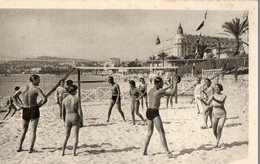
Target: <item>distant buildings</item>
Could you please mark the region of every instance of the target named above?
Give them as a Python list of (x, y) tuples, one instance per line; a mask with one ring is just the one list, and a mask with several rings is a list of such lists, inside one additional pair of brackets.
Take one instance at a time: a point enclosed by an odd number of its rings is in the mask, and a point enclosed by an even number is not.
[(107, 60), (104, 64), (104, 67), (115, 67), (120, 66), (120, 58), (109, 58), (108, 61)]
[(220, 53), (225, 53), (225, 51), (234, 51), (234, 46), (235, 48), (236, 43), (234, 39), (220, 37), (202, 36), (201, 36), (199, 40), (199, 36), (195, 35), (188, 34), (184, 34), (181, 24), (179, 24), (176, 35), (172, 38), (170, 38), (164, 41), (160, 41), (159, 37), (157, 37), (156, 41), (156, 45), (154, 51), (154, 57), (162, 52), (166, 52), (168, 56), (173, 56), (178, 58), (183, 59), (187, 56), (195, 56), (196, 49), (198, 44), (207, 46), (205, 51), (207, 55), (210, 53), (214, 56), (218, 54), (220, 49)]

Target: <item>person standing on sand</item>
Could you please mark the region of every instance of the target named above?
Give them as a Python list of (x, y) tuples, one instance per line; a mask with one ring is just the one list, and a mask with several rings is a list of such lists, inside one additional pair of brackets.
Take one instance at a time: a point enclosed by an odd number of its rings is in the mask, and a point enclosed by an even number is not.
[(79, 130), (81, 126), (81, 123), (83, 119), (83, 114), (80, 106), (80, 102), (79, 98), (75, 96), (77, 92), (78, 87), (74, 85), (70, 85), (72, 86), (69, 86), (67, 90), (68, 90), (69, 95), (63, 100), (62, 105), (62, 119), (64, 120), (65, 124), (66, 134), (64, 142), (62, 148), (62, 156), (66, 155), (65, 154), (65, 151), (68, 139), (69, 139), (72, 127), (74, 127), (75, 131), (75, 140), (73, 148), (73, 156), (76, 156), (76, 151), (78, 142)]
[[(169, 101), (172, 109), (173, 107), (173, 96), (175, 95), (168, 95), (170, 96), (166, 96), (166, 107), (168, 110)], [(166, 81), (166, 85), (170, 85), (171, 83), (171, 78), (170, 78)], [(173, 88), (171, 87), (170, 89), (169, 87), (169, 91), (171, 92)]]
[[(157, 76), (154, 80), (154, 87), (149, 90), (148, 95), (149, 100), (148, 107), (148, 108), (146, 112), (147, 121), (148, 131), (147, 135), (145, 139), (143, 154), (143, 155), (147, 155), (147, 150), (151, 137), (153, 133), (154, 126), (154, 124), (157, 129), (160, 135), (160, 139), (163, 147), (167, 154), (170, 155), (172, 155), (171, 154), (168, 148), (162, 121), (160, 116), (159, 114), (159, 110), (161, 98), (163, 96), (167, 96), (174, 95), (176, 88), (175, 89), (175, 84), (177, 79), (175, 79), (174, 84), (172, 83), (168, 86), (165, 88), (163, 88), (164, 83), (163, 82), (162, 78), (158, 77)], [(173, 86), (174, 87), (171, 92), (166, 92), (168, 89), (172, 87)]]
[(108, 83), (111, 84), (111, 88), (110, 86), (111, 92), (112, 94), (110, 103), (109, 107), (108, 114), (107, 122), (109, 122), (112, 110), (114, 105), (117, 104), (117, 108), (122, 117), (124, 121), (126, 121), (125, 118), (124, 114), (121, 108), (121, 103), (120, 88), (118, 84), (114, 82), (114, 78), (111, 76), (109, 76), (108, 79)]
[[(18, 91), (14, 93), (13, 97), (12, 97), (15, 103), (23, 110), (22, 115), (22, 127), (23, 127), (22, 131), (22, 135), (21, 135), (19, 147), (17, 151), (18, 152), (22, 151), (22, 145), (29, 126), (30, 121), (32, 125), (32, 134), (31, 145), (29, 151), (29, 153), (31, 153), (35, 150), (33, 149), (36, 138), (36, 133), (40, 115), (40, 107), (46, 103), (47, 99), (42, 91), (39, 87), (40, 81), (40, 77), (37, 75), (31, 75), (29, 79), (30, 80), (30, 84), (23, 90), (18, 90)], [(20, 94), (21, 96), (21, 102), (20, 104), (18, 98)], [(37, 101), (40, 96), (41, 101)]]
[[(227, 96), (221, 93), (223, 90), (223, 86), (220, 84), (216, 84), (215, 86), (215, 90), (216, 92), (209, 98), (207, 102), (206, 102), (203, 100), (202, 100), (204, 104), (209, 105), (210, 103), (213, 107), (212, 114), (213, 128), (213, 132), (216, 139), (216, 147), (220, 146), (219, 145), (219, 142), (222, 134), (222, 130), (224, 126), (226, 119), (226, 111), (224, 106)], [(206, 113), (208, 109), (209, 111), (210, 109), (211, 108), (206, 108)]]
[[(13, 108), (14, 110), (14, 111), (12, 115), (11, 114), (11, 118), (18, 110), (15, 105), (14, 102), (13, 98), (12, 97), (16, 91), (17, 92), (20, 88), (21, 87), (16, 86), (14, 90), (16, 90), (14, 92), (9, 98), (7, 102), (8, 110), (7, 114), (5, 115), (3, 119), (5, 119), (10, 113)], [(20, 104), (21, 102), (21, 101), (20, 97), (17, 97), (17, 100)]]
[(203, 110), (203, 105), (200, 99), (201, 99), (202, 95), (202, 90), (201, 79), (202, 79), (201, 77), (197, 77), (196, 84), (194, 91), (194, 98), (196, 106), (195, 107), (197, 110), (199, 115)]
[(147, 92), (147, 84), (144, 79), (145, 78), (140, 78), (141, 85), (140, 83), (139, 88), (139, 89), (143, 95), (144, 96), (140, 99), (141, 101), (142, 108), (144, 108), (144, 107), (143, 103), (145, 99), (145, 104), (147, 109), (148, 107)]
[(140, 90), (136, 87), (136, 85), (135, 81), (131, 80), (129, 81), (130, 89), (129, 94), (131, 98), (131, 112), (133, 123), (134, 126), (135, 124), (135, 111), (137, 116), (138, 115), (142, 120), (143, 121), (145, 121), (141, 114), (139, 113), (140, 99), (145, 95), (143, 94), (142, 94)]
[(55, 95), (55, 99), (59, 107), (59, 111), (60, 119), (62, 119), (62, 105), (63, 95), (66, 91), (67, 93), (65, 86), (64, 88), (65, 81), (63, 80), (60, 81), (60, 85), (56, 90)]
[(73, 81), (71, 80), (67, 80), (66, 83), (66, 88), (65, 86), (66, 92), (64, 93), (63, 94), (63, 99), (70, 94), (67, 92), (67, 91), (69, 86), (73, 85)]
[[(202, 86), (204, 87), (202, 92), (206, 95), (205, 96), (204, 101), (208, 101), (212, 94), (213, 96), (214, 92), (214, 88), (211, 85), (212, 83), (210, 79), (208, 78), (207, 77), (204, 81), (205, 84)], [(207, 124), (208, 118), (209, 116), (211, 125), (208, 127), (211, 128), (212, 126), (212, 107), (209, 103), (208, 105), (204, 106), (204, 110), (203, 114), (204, 120), (204, 124), (200, 127), (203, 129), (204, 129), (208, 128)], [(203, 98), (198, 98), (199, 100), (203, 100)]]

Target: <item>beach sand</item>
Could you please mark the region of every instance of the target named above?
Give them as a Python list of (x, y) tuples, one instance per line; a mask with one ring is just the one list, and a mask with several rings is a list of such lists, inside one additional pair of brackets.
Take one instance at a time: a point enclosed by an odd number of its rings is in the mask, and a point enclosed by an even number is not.
[[(195, 109), (195, 104), (190, 104), (190, 98), (184, 97), (179, 97), (178, 104), (174, 104), (173, 109), (166, 109), (165, 104), (165, 98), (163, 98), (160, 113), (163, 123), (169, 148), (176, 157), (174, 158), (168, 158), (164, 152), (160, 142), (160, 137), (155, 127), (148, 149), (148, 156), (142, 156), (142, 149), (147, 129), (146, 125), (137, 117), (137, 125), (132, 125), (130, 110), (129, 105), (129, 100), (122, 101), (122, 109), (128, 122), (123, 121), (115, 106), (112, 112), (111, 122), (106, 123), (108, 106), (108, 101), (97, 103), (83, 103), (82, 108), (84, 116), (84, 127), (80, 129), (78, 148), (76, 157), (72, 157), (72, 146), (74, 142), (74, 131), (72, 130), (71, 136), (68, 142), (65, 156), (61, 157), (61, 148), (64, 138), (65, 131), (63, 122), (58, 117), (58, 106), (54, 104), (50, 103), (41, 108), (41, 115), (38, 127), (37, 136), (35, 146), (36, 152), (29, 154), (28, 151), (30, 145), (31, 131), (30, 127), (23, 145), (24, 151), (17, 153), (16, 151), (21, 133), (21, 110), (13, 117), (8, 116), (8, 120), (2, 120), (5, 113), (0, 113), (0, 155), (1, 163), (86, 163), (114, 163), (119, 164), (132, 163), (136, 164), (147, 163), (219, 163), (225, 163), (234, 162), (248, 157), (248, 120), (246, 115), (248, 112), (248, 89), (246, 85), (229, 85), (227, 82), (225, 87), (228, 98), (226, 104), (227, 114), (227, 118), (220, 142), (222, 148), (214, 148), (215, 142), (215, 138), (211, 129), (200, 129), (204, 119)], [(140, 113), (145, 117), (145, 109), (140, 108)]]

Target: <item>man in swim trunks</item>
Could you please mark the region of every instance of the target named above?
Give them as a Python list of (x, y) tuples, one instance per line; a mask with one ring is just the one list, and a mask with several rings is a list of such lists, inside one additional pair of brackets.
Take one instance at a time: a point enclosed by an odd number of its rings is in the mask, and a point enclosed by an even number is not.
[[(37, 75), (31, 75), (29, 79), (30, 80), (30, 84), (23, 90), (19, 90), (13, 95), (13, 99), (15, 102), (23, 112), (22, 113), (22, 127), (23, 127), (22, 131), (22, 135), (21, 135), (19, 147), (17, 151), (18, 152), (22, 151), (22, 145), (29, 126), (30, 121), (32, 125), (32, 134), (31, 145), (29, 151), (29, 153), (31, 153), (35, 150), (33, 149), (36, 138), (37, 125), (38, 125), (40, 114), (39, 108), (47, 102), (47, 99), (40, 88), (39, 87), (40, 81), (40, 77)], [(21, 102), (23, 103), (19, 103), (18, 98), (20, 94), (21, 96)], [(39, 96), (41, 100), (37, 102)]]
[[(149, 104), (148, 108), (146, 112), (147, 122), (148, 128), (148, 132), (146, 137), (145, 140), (143, 155), (147, 155), (147, 150), (150, 139), (153, 133), (154, 126), (154, 124), (157, 129), (160, 135), (160, 139), (163, 147), (164, 149), (168, 155), (171, 155), (167, 145), (166, 136), (165, 138), (165, 133), (160, 115), (159, 114), (159, 109), (161, 101), (161, 97), (166, 96), (173, 96), (176, 92), (175, 93), (176, 89), (175, 86), (176, 80), (165, 88), (163, 88), (164, 83), (163, 82), (162, 78), (158, 77), (157, 76), (154, 80), (154, 87), (150, 89), (149, 93), (148, 91)], [(170, 91), (172, 92), (165, 92), (172, 87), (174, 88)]]
[(65, 154), (65, 150), (71, 131), (72, 127), (74, 127), (75, 131), (75, 140), (73, 148), (73, 156), (76, 156), (76, 151), (78, 142), (79, 130), (81, 126), (81, 123), (83, 119), (83, 114), (80, 105), (80, 101), (78, 97), (76, 97), (77, 89), (78, 87), (74, 85), (71, 85), (70, 87), (69, 85), (67, 90), (69, 94), (63, 101), (62, 104), (62, 117), (65, 123), (66, 133), (65, 139), (62, 148), (62, 156), (66, 155)]
[(112, 84), (110, 88), (112, 93), (111, 100), (109, 107), (108, 114), (107, 122), (109, 122), (110, 116), (111, 116), (111, 112), (113, 108), (114, 105), (117, 104), (117, 108), (123, 119), (125, 122), (125, 119), (123, 111), (121, 109), (121, 101), (120, 92), (120, 88), (118, 84), (114, 82), (114, 78), (111, 76), (109, 76), (108, 79), (108, 83)]
[(55, 96), (56, 101), (59, 107), (59, 111), (60, 119), (62, 119), (62, 106), (63, 94), (67, 92), (66, 88), (64, 87), (65, 81), (63, 80), (60, 81), (60, 86), (56, 89)]

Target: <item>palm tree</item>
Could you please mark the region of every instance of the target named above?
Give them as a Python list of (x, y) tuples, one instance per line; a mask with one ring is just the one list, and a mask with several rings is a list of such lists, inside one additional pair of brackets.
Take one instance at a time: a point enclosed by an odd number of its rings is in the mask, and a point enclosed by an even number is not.
[(235, 37), (236, 41), (236, 47), (234, 56), (239, 54), (240, 42), (240, 36), (244, 33), (249, 29), (248, 20), (248, 19), (243, 20), (245, 21), (240, 21), (240, 19), (238, 18), (234, 18), (236, 19), (231, 19), (233, 20), (229, 22), (225, 22), (223, 26), (222, 24), (222, 27), (226, 33)]
[(174, 60), (179, 59), (178, 57), (171, 55), (167, 57), (167, 60), (170, 60), (168, 62), (172, 64), (173, 67), (174, 61)]
[(149, 56), (149, 60), (153, 61), (152, 62), (152, 67), (154, 67), (154, 60), (157, 58), (155, 56), (151, 56), (150, 58)]
[(163, 52), (160, 53), (156, 56), (158, 56), (158, 60), (162, 60), (163, 64), (163, 68), (164, 66), (164, 62), (168, 55), (167, 53)]

